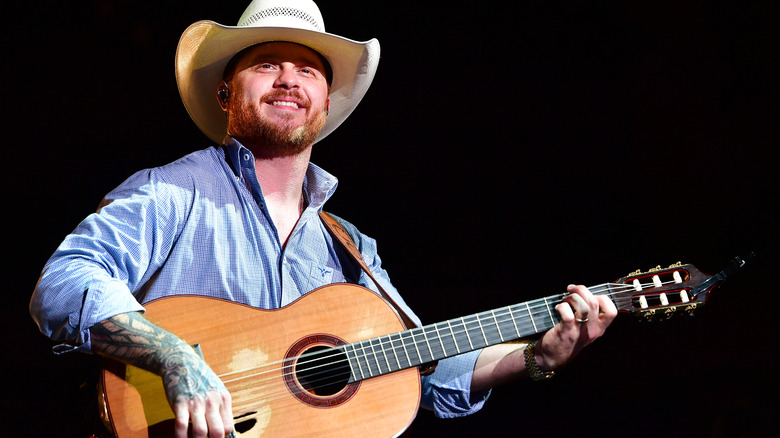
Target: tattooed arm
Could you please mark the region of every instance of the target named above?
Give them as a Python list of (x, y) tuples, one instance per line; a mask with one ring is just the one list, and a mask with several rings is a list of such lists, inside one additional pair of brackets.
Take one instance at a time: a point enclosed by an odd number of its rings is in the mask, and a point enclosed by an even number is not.
[(192, 422), (192, 437), (221, 437), (229, 435), (233, 428), (231, 398), (223, 383), (195, 351), (192, 347), (176, 336), (149, 322), (141, 313), (133, 312), (117, 315), (94, 325), (90, 328), (93, 352), (127, 363), (160, 375), (163, 381), (167, 398), (176, 416), (176, 437), (187, 437), (188, 423)]

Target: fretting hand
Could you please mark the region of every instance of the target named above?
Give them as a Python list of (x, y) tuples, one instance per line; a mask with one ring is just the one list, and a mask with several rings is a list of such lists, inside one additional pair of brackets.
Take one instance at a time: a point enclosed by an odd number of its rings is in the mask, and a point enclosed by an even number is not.
[(604, 295), (594, 295), (583, 285), (570, 285), (567, 289), (568, 294), (563, 298), (563, 302), (554, 307), (561, 317), (560, 322), (545, 334), (535, 346), (536, 354), (536, 360), (540, 368), (545, 371), (553, 370), (565, 364), (574, 357), (586, 346), (602, 335), (617, 315), (617, 309), (609, 297)]

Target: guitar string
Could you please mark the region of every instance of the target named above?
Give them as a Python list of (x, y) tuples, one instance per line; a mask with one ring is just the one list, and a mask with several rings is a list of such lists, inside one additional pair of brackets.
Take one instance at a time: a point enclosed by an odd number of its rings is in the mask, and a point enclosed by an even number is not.
[[(398, 358), (399, 354), (393, 344), (394, 341), (401, 341), (402, 347), (405, 340), (411, 339), (416, 343), (415, 338), (421, 336), (426, 337), (425, 328), (435, 328), (436, 324), (411, 330), (407, 332), (417, 331), (417, 333), (410, 333), (409, 337), (405, 338), (398, 333), (373, 338), (380, 343), (376, 344), (372, 343), (368, 340), (355, 343), (361, 345), (362, 354), (355, 354), (353, 359), (366, 361), (366, 366), (370, 368), (368, 361), (373, 360), (376, 366), (370, 370), (376, 370), (378, 374), (384, 374), (404, 368), (404, 366), (394, 369), (389, 366), (389, 362), (385, 364), (388, 371), (383, 371), (380, 363), (380, 359), (372, 347), (379, 348), (383, 357), (387, 362), (389, 356), (384, 346), (388, 346), (395, 362), (399, 362)], [(457, 337), (465, 334), (468, 339), (469, 333), (468, 323), (486, 323), (482, 328), (483, 333), (485, 329), (495, 329), (499, 335), (499, 338), (487, 339), (486, 335), (482, 334), (488, 346), (494, 343), (502, 342), (500, 325), (514, 320), (512, 313), (512, 307), (519, 307), (522, 303), (491, 311), (483, 312), (468, 316), (476, 318), (467, 322), (464, 320), (462, 324), (463, 330), (459, 330), (457, 334), (453, 331), (451, 332), (453, 343), (457, 344)], [(614, 300), (627, 300), (629, 301), (633, 298), (623, 296), (627, 291), (636, 292), (633, 285), (607, 283), (595, 286), (590, 288), (591, 292), (598, 295), (608, 295)], [(556, 304), (568, 294), (561, 294), (528, 302), (529, 306), (533, 303), (531, 318), (548, 313), (550, 308), (550, 304)], [(309, 369), (324, 368), (323, 372), (315, 372), (308, 376), (315, 378), (307, 383), (316, 385), (318, 381), (331, 381), (333, 377), (329, 369), (332, 364), (325, 363)], [(247, 376), (242, 376), (232, 380), (225, 380), (226, 384), (255, 377), (287, 368), (292, 369), (289, 365), (285, 367), (280, 367)], [(339, 358), (338, 362), (344, 363), (344, 353), (340, 351), (347, 351), (338, 349), (333, 355), (327, 356), (319, 356), (315, 360), (322, 361), (331, 358)], [(283, 363), (283, 361), (279, 361), (275, 363), (266, 364), (250, 369), (224, 374), (221, 376), (225, 376), (256, 370)], [(246, 382), (256, 390), (263, 390), (256, 385), (269, 381), (274, 381), (278, 379), (278, 376), (272, 376), (258, 381)], [(300, 355), (297, 365), (304, 365), (312, 361), (307, 359), (315, 354), (306, 354)], [(523, 331), (530, 329), (532, 324), (521, 322), (517, 328)], [(366, 348), (363, 344), (367, 342), (371, 353), (365, 353)], [(654, 286), (651, 282), (641, 286), (643, 290), (648, 286)], [(313, 392), (320, 388), (316, 386), (311, 386)], [(498, 318), (503, 318), (508, 315), (510, 318), (499, 321)], [(294, 373), (294, 371), (287, 374), (283, 372), (281, 377)], [(263, 399), (268, 397), (274, 394), (264, 394)], [(483, 319), (487, 314), (491, 314), (484, 322)], [(395, 340), (391, 338), (392, 335), (399, 335)], [(352, 367), (347, 356), (346, 363)], [(523, 336), (512, 336), (511, 338), (516, 339)], [(319, 375), (325, 375), (320, 379), (315, 379)], [(414, 365), (408, 364), (405, 368), (412, 367)], [(490, 319), (495, 319), (495, 322), (491, 322)], [(665, 284), (675, 283), (671, 281)], [(500, 314), (495, 312), (497, 311), (503, 312)], [(442, 349), (438, 348), (437, 353)], [(463, 338), (460, 342), (465, 342)], [(538, 311), (543, 308), (542, 312)]]
[[(395, 341), (403, 341), (411, 339), (415, 342), (415, 338), (422, 336), (422, 337), (426, 337), (423, 332), (425, 328), (431, 328), (437, 324), (433, 324), (425, 327), (409, 330), (410, 335), (405, 339), (401, 334), (406, 332), (395, 333), (374, 338), (374, 340), (379, 340), (379, 344), (373, 344), (366, 340), (354, 343), (355, 344), (361, 344), (368, 342), (370, 347), (378, 347), (385, 353), (385, 348), (384, 347), (389, 345), (390, 351), (394, 351), (396, 347), (391, 344)], [(465, 322), (459, 324), (466, 329), (455, 334), (454, 330), (451, 334), (453, 338), (464, 333), (468, 334), (468, 324), (483, 320), (485, 316), (479, 317), (490, 312), (492, 316), (498, 317), (508, 315), (512, 312), (511, 307), (521, 306), (521, 304), (515, 304), (517, 305), (510, 306), (492, 311), (484, 312), (468, 316), (476, 319)], [(606, 290), (614, 295), (618, 299), (623, 298), (617, 296), (618, 293), (622, 293), (624, 291), (614, 291), (618, 287), (628, 290), (629, 289), (633, 289), (633, 286), (629, 286), (617, 284), (613, 284), (609, 285), (601, 285), (590, 287), (594, 294), (603, 294), (602, 292)], [(547, 297), (547, 300), (553, 300), (546, 303), (540, 303), (545, 299), (535, 300), (540, 302), (538, 306), (535, 302), (533, 310), (538, 310), (540, 307), (544, 309), (544, 314), (548, 311), (550, 303), (557, 304), (567, 294), (562, 294), (555, 296)], [(374, 355), (376, 361), (377, 354), (372, 352), (371, 354), (355, 355), (354, 359), (364, 359)], [(222, 374), (221, 377), (227, 377), (228, 375), (241, 373), (254, 370), (252, 369)], [(283, 363), (283, 361), (277, 361), (279, 362), (265, 364), (259, 367), (253, 369), (257, 369)], [(335, 354), (329, 357), (339, 357), (343, 354), (336, 350)], [(510, 319), (504, 319), (497, 324), (505, 323), (512, 320), (510, 314)], [(321, 361), (321, 360), (329, 358), (328, 356), (320, 356), (315, 359)], [(298, 357), (300, 358), (305, 358), (316, 354), (305, 354)], [(244, 376), (238, 379), (254, 377), (262, 373), (249, 376)], [(308, 362), (299, 360), (297, 363), (299, 365), (306, 364)], [(279, 369), (279, 368), (262, 372), (264, 373), (273, 372)], [(500, 311), (504, 312), (503, 315), (497, 314), (494, 311)], [(390, 337), (394, 335), (399, 335), (394, 340)], [(606, 286), (606, 289), (597, 289), (601, 286)], [(362, 345), (361, 346), (362, 351), (367, 348)], [(383, 341), (382, 338), (388, 338), (387, 341)], [(321, 367), (327, 367), (329, 364), (326, 364)], [(381, 371), (381, 366), (378, 366), (380, 373)], [(538, 317), (539, 313), (538, 312), (534, 314)], [(429, 333), (433, 331), (429, 331), (424, 333)], [(535, 315), (531, 315), (532, 319)], [(490, 325), (497, 325), (494, 323)], [(526, 327), (529, 327), (526, 323)]]
[[(355, 360), (363, 360), (370, 359), (372, 355), (374, 363), (375, 361), (377, 374), (384, 374), (413, 366), (408, 359), (404, 362), (408, 363), (402, 366), (398, 357), (397, 347), (393, 346), (393, 341), (401, 341), (404, 348), (403, 342), (404, 338), (400, 336), (394, 339), (391, 334), (374, 339), (379, 341), (378, 345), (367, 340), (369, 347), (378, 346), (383, 354), (381, 358), (385, 359), (385, 368), (387, 368), (387, 372), (384, 371), (377, 353), (373, 352), (373, 347), (370, 354), (354, 355)], [(490, 322), (482, 327), (482, 331), (496, 330), (499, 335), (499, 337), (490, 339), (483, 333), (486, 345), (491, 345), (502, 341), (500, 325), (514, 320), (511, 309), (507, 307), (492, 312), (488, 318), (494, 320), (494, 322)], [(476, 314), (474, 320), (469, 321), (462, 324), (464, 330), (458, 332), (452, 331), (451, 336), (453, 344), (457, 344), (459, 335), (465, 334), (469, 337), (469, 323), (473, 324), (485, 319), (485, 314)], [(331, 363), (324, 364), (307, 368), (307, 371), (318, 368), (324, 369), (323, 371), (310, 374), (307, 374), (307, 377), (315, 377), (319, 375), (323, 375), (321, 381), (330, 381), (332, 374), (328, 368), (333, 364)], [(348, 363), (348, 356), (346, 362), (343, 358), (342, 350), (336, 350), (332, 356), (319, 357), (315, 360), (321, 360), (338, 357), (340, 362)], [(445, 349), (440, 341), (439, 346), (442, 348), (437, 348), (434, 357), (440, 357), (447, 356)], [(564, 297), (563, 293), (559, 296), (555, 297), (547, 297), (555, 303), (559, 302), (559, 299)], [(524, 326), (522, 322), (518, 329), (524, 331), (531, 327), (527, 322)], [(398, 366), (394, 368), (390, 365), (389, 361), (394, 361)], [(419, 335), (410, 333), (409, 339), (413, 339)], [(511, 336), (510, 340), (521, 337), (519, 331), (517, 336)], [(390, 353), (388, 355), (384, 346), (388, 346)], [(309, 380), (308, 383), (316, 383), (318, 380)], [(417, 358), (419, 362), (424, 362), (424, 360), (418, 356)], [(361, 344), (361, 350), (365, 351), (367, 349)], [(370, 364), (366, 363), (367, 368), (373, 369)], [(417, 332), (423, 332), (425, 328), (420, 328)], [(306, 359), (298, 363), (307, 364)], [(461, 338), (461, 344), (465, 341)], [(433, 326), (426, 326), (429, 329)], [(549, 307), (545, 305), (545, 310)], [(387, 341), (382, 339), (387, 337)], [(373, 371), (368, 372), (373, 375)], [(539, 306), (534, 306), (538, 309)], [(537, 320), (539, 315), (537, 314)], [(510, 318), (505, 318), (507, 316)]]
[[(257, 397), (257, 400), (264, 399), (262, 400), (267, 401), (268, 397), (274, 397), (278, 395), (271, 393), (265, 393), (261, 396)], [(255, 387), (253, 392), (255, 392), (263, 389)], [(278, 394), (282, 394), (282, 393), (286, 394), (286, 392), (283, 388), (280, 393), (276, 393)], [(244, 404), (245, 403), (252, 400), (246, 400), (248, 401), (244, 401)], [(496, 338), (495, 342), (500, 342)], [(318, 388), (313, 388), (314, 391)], [(381, 371), (381, 367), (377, 367), (380, 369)], [(549, 298), (547, 299), (551, 298), (553, 297), (547, 297)], [(285, 395), (285, 397), (289, 397), (287, 396)], [(278, 388), (278, 385), (274, 385), (277, 386)], [(563, 295), (560, 296), (563, 297)], [(490, 342), (492, 341), (487, 341)], [(312, 383), (314, 382), (309, 382)]]
[[(322, 374), (326, 375), (322, 378), (325, 379), (329, 380), (333, 377), (329, 374), (326, 374), (330, 371), (328, 370), (325, 370), (322, 372), (314, 374), (308, 377), (316, 377), (317, 374)], [(397, 363), (398, 362), (397, 358), (398, 354), (392, 346), (392, 339), (390, 339), (390, 343), (391, 345), (390, 347), (395, 359)], [(486, 339), (487, 344), (489, 344), (496, 343), (500, 341), (500, 339)], [(382, 367), (378, 362), (377, 364), (377, 370), (379, 374), (384, 374), (384, 371), (382, 371)], [(380, 347), (382, 348), (383, 356), (384, 357), (386, 358), (388, 356), (382, 345), (381, 337), (380, 340)], [(376, 354), (377, 353), (373, 353), (374, 359), (376, 361), (380, 360), (379, 359)], [(501, 322), (505, 322), (509, 320), (504, 319), (503, 321), (499, 322), (498, 321), (496, 317), (496, 322), (501, 325)], [(325, 364), (320, 366), (321, 367), (326, 368), (330, 366), (329, 364)], [(315, 380), (313, 380), (308, 383), (316, 384), (318, 382)], [(389, 363), (387, 363), (388, 367), (388, 372), (393, 371), (389, 366)], [(328, 358), (326, 357), (321, 357), (316, 360), (322, 360)], [(506, 310), (508, 310), (511, 314), (511, 310), (506, 309), (503, 313), (507, 314)], [(496, 330), (498, 330), (500, 336), (500, 328), (496, 327)], [(493, 314), (493, 316), (501, 316), (503, 315), (499, 315)], [(335, 354), (339, 355), (342, 354), (338, 352)], [(312, 389), (317, 390), (316, 386)], [(343, 358), (340, 362), (344, 362)], [(365, 355), (366, 358), (370, 355)], [(613, 288), (614, 290), (614, 286), (610, 286)], [(468, 330), (467, 326), (465, 330)], [(401, 367), (397, 369), (400, 369), (404, 367)], [(456, 340), (453, 341), (457, 342)], [(562, 294), (561, 297), (563, 296)]]
[[(278, 383), (270, 387), (275, 388), (279, 391), (273, 392), (262, 391), (266, 388), (258, 388), (255, 381), (247, 385), (241, 385), (244, 387), (238, 389), (251, 389), (255, 396), (253, 397), (255, 401), (262, 401), (266, 403), (279, 398), (285, 398), (289, 397), (287, 390), (284, 386), (279, 387)], [(244, 403), (249, 403), (254, 400), (245, 397), (240, 401)], [(241, 397), (237, 392), (235, 396), (237, 403)], [(315, 391), (320, 388), (314, 387), (310, 390)], [(310, 381), (309, 384), (316, 384), (316, 381)], [(381, 371), (381, 365), (376, 367)], [(558, 298), (561, 298), (565, 295), (561, 294)], [(547, 300), (552, 299), (555, 297), (548, 297)], [(237, 390), (234, 389), (230, 392), (232, 393)], [(490, 342), (492, 341), (488, 340), (486, 341)], [(276, 381), (276, 378), (272, 379)]]
[[(414, 342), (417, 337), (426, 337), (423, 333), (425, 327), (430, 328), (438, 324), (442, 324), (449, 321), (446, 321), (424, 327), (413, 329), (403, 332), (388, 334), (373, 339), (389, 338), (394, 335), (398, 336), (397, 338), (370, 345), (376, 347), (383, 348), (389, 344), (391, 349), (393, 341), (405, 341), (410, 339)], [(550, 304), (558, 304), (566, 294), (560, 294), (555, 296), (546, 297), (547, 301), (545, 304), (544, 299), (540, 299), (529, 302), (533, 304), (532, 311), (543, 309), (542, 313), (536, 312), (531, 317), (546, 313)], [(595, 294), (603, 294), (604, 290), (611, 291), (615, 293), (620, 293), (623, 291), (615, 291), (616, 288), (633, 289), (633, 286), (629, 286), (617, 284), (612, 284), (608, 286), (602, 285), (593, 286), (589, 289)], [(472, 317), (476, 319), (459, 323), (456, 327), (466, 326), (470, 323), (477, 323), (480, 314), (492, 312), (488, 311), (462, 317), (463, 319)], [(231, 375), (240, 374), (254, 369), (247, 369), (223, 374), (219, 377), (227, 377)], [(520, 303), (502, 308), (493, 310), (506, 312), (512, 307), (519, 307), (525, 303)], [(279, 361), (265, 364), (260, 367), (266, 367), (283, 363), (283, 359)], [(362, 344), (371, 340), (367, 340), (355, 342), (354, 344)], [(466, 330), (451, 334), (458, 335), (468, 332)], [(408, 337), (404, 337), (401, 333), (410, 333)], [(305, 364), (307, 363), (299, 360), (297, 364)], [(298, 357), (303, 358), (307, 357), (307, 353)], [(320, 360), (328, 357), (318, 357), (317, 360)], [(506, 319), (500, 322), (512, 321), (510, 319)], [(528, 309), (522, 308), (523, 313)], [(605, 286), (603, 290), (599, 288)], [(269, 372), (276, 371), (271, 369)], [(367, 354), (361, 357), (367, 357)], [(362, 356), (356, 356), (357, 359)]]

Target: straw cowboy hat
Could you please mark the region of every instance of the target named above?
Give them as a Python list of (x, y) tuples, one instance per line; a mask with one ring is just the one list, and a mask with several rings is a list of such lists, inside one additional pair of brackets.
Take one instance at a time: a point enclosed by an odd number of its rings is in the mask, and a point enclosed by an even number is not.
[(226, 135), (227, 125), (226, 117), (217, 99), (217, 89), (222, 82), (224, 69), (232, 57), (243, 49), (262, 42), (281, 41), (297, 43), (309, 47), (322, 55), (330, 64), (333, 75), (330, 94), (331, 104), (327, 121), (316, 141), (321, 140), (338, 127), (352, 112), (366, 93), (374, 77), (378, 63), (380, 50), (379, 42), (375, 39), (364, 42), (358, 42), (325, 32), (323, 19), (317, 5), (311, 0), (253, 0), (235, 26), (225, 26), (208, 20), (195, 22), (185, 30), (178, 44), (175, 61), (176, 77), (180, 95), (189, 114), (198, 127), (213, 141), (221, 143)]

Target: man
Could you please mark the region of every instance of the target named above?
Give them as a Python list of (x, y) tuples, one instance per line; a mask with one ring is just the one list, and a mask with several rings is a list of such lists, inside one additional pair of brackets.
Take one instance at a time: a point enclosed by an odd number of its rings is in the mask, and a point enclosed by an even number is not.
[[(31, 313), (44, 334), (67, 343), (54, 348), (58, 351), (90, 351), (146, 369), (162, 376), (168, 401), (176, 416), (176, 436), (185, 437), (190, 426), (194, 437), (224, 437), (233, 431), (232, 399), (221, 380), (186, 342), (145, 319), (143, 302), (175, 294), (203, 294), (267, 309), (285, 306), (318, 286), (340, 282), (355, 282), (377, 291), (379, 287), (358, 270), (317, 215), (336, 187), (336, 179), (309, 162), (313, 145), (338, 127), (359, 103), (373, 79), (380, 54), (377, 40), (360, 43), (325, 33), (321, 13), (311, 0), (254, 0), (234, 28), (206, 21), (193, 24), (182, 36), (176, 56), (177, 81), (184, 104), (198, 127), (220, 146), (196, 152), (168, 165), (139, 172), (106, 196), (97, 213), (89, 216), (68, 236), (46, 265), (31, 301)], [(545, 377), (602, 334), (617, 312), (607, 297), (594, 297), (584, 286), (570, 286), (565, 301), (556, 307), (561, 321), (535, 344), (501, 344), (441, 361), (435, 372), (423, 378), (422, 403), (441, 417), (465, 416), (481, 408), (493, 386), (524, 376)], [(415, 323), (420, 323), (391, 284), (376, 252), (375, 242), (341, 221), (354, 234), (363, 259), (380, 285)]]

